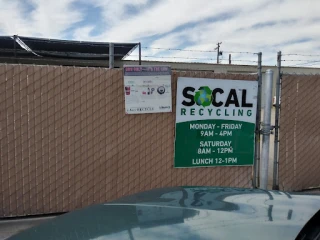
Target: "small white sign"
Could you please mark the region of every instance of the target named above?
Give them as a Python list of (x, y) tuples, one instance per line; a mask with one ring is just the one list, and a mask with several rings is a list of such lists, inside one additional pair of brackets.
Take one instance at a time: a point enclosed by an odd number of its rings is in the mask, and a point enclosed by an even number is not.
[(125, 108), (126, 114), (158, 113), (161, 112), (172, 112), (172, 104), (171, 81), (171, 68), (167, 66), (133, 66), (124, 66), (124, 82), (125, 104)]

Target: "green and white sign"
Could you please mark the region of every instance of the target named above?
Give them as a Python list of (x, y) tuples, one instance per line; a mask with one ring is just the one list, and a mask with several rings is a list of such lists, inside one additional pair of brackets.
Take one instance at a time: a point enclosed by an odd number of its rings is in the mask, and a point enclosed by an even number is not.
[(229, 80), (194, 78), (189, 78), (179, 77), (177, 85), (176, 120), (175, 151), (174, 166), (178, 168), (193, 167), (228, 166), (252, 165), (254, 158), (255, 125), (257, 101), (257, 92), (258, 86), (257, 81)]

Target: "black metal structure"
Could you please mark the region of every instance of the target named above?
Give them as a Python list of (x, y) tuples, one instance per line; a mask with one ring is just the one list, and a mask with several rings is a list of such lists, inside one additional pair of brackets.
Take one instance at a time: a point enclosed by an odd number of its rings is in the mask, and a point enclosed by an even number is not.
[[(109, 60), (109, 42), (94, 42), (82, 41), (64, 40), (26, 37), (18, 36), (0, 36), (0, 62), (11, 62), (22, 63), (49, 64), (53, 63), (61, 65), (78, 65), (83, 66), (85, 62), (97, 63), (107, 61)], [(139, 46), (139, 43), (114, 43), (114, 60), (121, 60), (127, 56)]]

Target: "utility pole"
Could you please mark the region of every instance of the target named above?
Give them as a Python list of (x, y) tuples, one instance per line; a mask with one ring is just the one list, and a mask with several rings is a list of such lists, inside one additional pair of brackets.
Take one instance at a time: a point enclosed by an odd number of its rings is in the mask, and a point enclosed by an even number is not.
[(222, 43), (223, 42), (218, 42), (217, 45), (218, 46), (214, 49), (217, 50), (217, 64), (219, 64), (219, 56), (222, 55), (222, 52), (220, 52), (220, 46)]

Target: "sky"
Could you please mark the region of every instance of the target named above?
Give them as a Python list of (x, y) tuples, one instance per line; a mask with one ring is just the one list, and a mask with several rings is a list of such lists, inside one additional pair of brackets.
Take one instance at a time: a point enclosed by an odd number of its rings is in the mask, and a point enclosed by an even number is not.
[[(316, 67), (320, 66), (320, 0), (314, 0), (111, 0), (0, 0), (0, 35), (12, 35), (16, 34), (21, 36), (51, 38), (106, 42), (142, 42), (142, 60), (178, 61), (183, 62), (199, 62), (216, 63), (215, 47), (218, 42), (222, 42), (221, 47), (222, 54), (220, 63), (228, 63), (229, 53), (233, 64), (243, 64), (256, 65), (257, 57), (254, 53), (262, 52), (262, 60), (264, 65), (276, 65), (277, 51), (283, 51), (283, 66), (295, 66)], [(128, 59), (137, 59), (138, 53), (136, 49)], [(185, 50), (169, 50), (167, 49), (180, 49)]]

